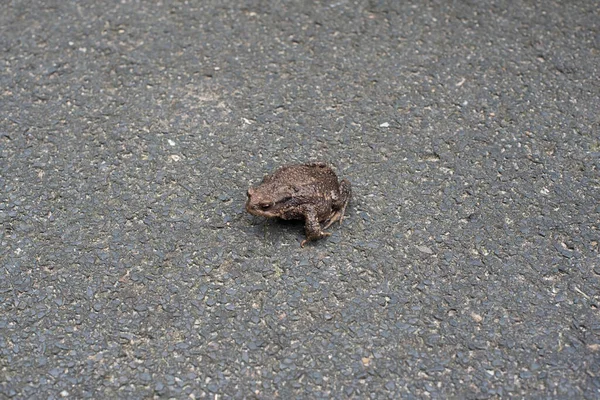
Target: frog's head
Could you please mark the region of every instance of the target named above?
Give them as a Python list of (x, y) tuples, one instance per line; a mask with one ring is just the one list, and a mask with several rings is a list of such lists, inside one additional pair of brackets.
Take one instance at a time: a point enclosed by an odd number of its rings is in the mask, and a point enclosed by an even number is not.
[(281, 185), (277, 186), (267, 185), (262, 185), (248, 190), (247, 195), (246, 210), (253, 215), (261, 216), (269, 218), (282, 217), (286, 209), (293, 207), (296, 202), (294, 196), (298, 190), (294, 187), (290, 185)]

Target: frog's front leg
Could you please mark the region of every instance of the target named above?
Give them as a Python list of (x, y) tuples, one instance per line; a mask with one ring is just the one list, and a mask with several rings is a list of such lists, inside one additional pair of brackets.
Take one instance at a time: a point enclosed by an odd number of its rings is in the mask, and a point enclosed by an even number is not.
[(305, 223), (305, 227), (306, 239), (302, 241), (301, 245), (303, 248), (305, 244), (310, 241), (319, 239), (332, 235), (328, 232), (324, 232), (321, 228), (317, 212), (313, 206), (304, 206)]

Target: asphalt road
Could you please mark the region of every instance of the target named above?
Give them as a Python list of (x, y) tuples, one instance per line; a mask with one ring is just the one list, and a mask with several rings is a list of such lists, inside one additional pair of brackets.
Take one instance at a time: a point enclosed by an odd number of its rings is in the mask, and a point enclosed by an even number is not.
[[(600, 4), (596, 1), (182, 1), (4, 0), (0, 12), (0, 398), (141, 398), (374, 399), (600, 398)], [(353, 185), (354, 197), (343, 226), (330, 228), (334, 235), (301, 248), (303, 223), (266, 221), (243, 212), (246, 189), (281, 164), (326, 159)]]

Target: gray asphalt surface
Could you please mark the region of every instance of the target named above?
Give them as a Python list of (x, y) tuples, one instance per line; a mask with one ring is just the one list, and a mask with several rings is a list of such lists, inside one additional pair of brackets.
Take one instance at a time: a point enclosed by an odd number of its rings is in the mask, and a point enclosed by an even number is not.
[[(600, 4), (596, 1), (197, 1), (6, 1), (0, 4), (0, 398), (226, 398), (375, 399), (600, 398)], [(243, 212), (246, 189), (281, 164), (325, 159), (353, 184), (354, 198), (342, 227), (332, 227), (333, 236), (301, 248), (303, 223), (266, 221)]]

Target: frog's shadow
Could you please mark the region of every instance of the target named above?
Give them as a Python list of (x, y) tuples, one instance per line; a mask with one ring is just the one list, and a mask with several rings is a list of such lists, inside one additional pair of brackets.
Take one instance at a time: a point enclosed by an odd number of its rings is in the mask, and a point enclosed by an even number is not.
[(305, 235), (305, 220), (286, 220), (279, 218), (268, 218), (253, 216), (250, 224), (250, 228), (254, 234), (273, 243), (275, 242), (277, 238), (290, 237), (296, 236), (299, 240), (303, 240)]
[(274, 234), (293, 234), (297, 233), (303, 235), (304, 235), (305, 220), (286, 220), (279, 218), (265, 218), (260, 225), (262, 225), (264, 230), (268, 229)]

